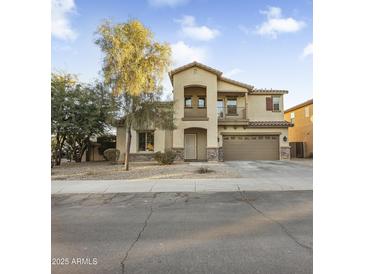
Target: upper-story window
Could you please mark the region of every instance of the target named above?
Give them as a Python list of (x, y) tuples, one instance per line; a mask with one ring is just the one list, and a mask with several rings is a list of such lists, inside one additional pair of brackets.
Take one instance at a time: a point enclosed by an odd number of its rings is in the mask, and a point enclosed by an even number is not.
[(206, 106), (206, 98), (204, 97), (199, 97), (198, 100), (198, 107), (201, 108), (205, 108)]
[(291, 112), (290, 115), (290, 122), (294, 124), (295, 120), (295, 112)]
[(227, 114), (237, 114), (237, 99), (235, 98), (228, 98), (227, 101)]
[(273, 111), (280, 111), (280, 97), (273, 97)]
[(184, 105), (185, 107), (190, 108), (192, 107), (192, 98), (190, 97), (185, 97), (185, 101)]

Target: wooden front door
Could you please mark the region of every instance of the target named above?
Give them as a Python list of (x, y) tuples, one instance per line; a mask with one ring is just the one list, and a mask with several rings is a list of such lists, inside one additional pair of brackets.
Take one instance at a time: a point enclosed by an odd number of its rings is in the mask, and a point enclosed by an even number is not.
[(196, 134), (185, 134), (184, 151), (184, 156), (185, 160), (193, 160), (197, 159), (196, 150)]

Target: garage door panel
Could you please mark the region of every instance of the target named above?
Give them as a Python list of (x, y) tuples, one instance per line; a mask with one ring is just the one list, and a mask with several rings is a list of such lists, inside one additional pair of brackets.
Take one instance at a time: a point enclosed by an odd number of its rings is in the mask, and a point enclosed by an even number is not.
[(279, 160), (279, 136), (264, 135), (258, 135), (256, 136), (224, 136), (223, 141), (224, 160)]

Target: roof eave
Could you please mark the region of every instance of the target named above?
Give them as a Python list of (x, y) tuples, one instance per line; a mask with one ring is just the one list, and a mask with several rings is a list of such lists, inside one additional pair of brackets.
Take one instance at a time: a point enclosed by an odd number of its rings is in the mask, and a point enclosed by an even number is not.
[(309, 99), (311, 100), (308, 100), (300, 104), (298, 104), (284, 111), (284, 113), (286, 113), (300, 108), (303, 107), (313, 104), (313, 99)]
[(282, 95), (290, 93), (287, 91), (289, 90), (282, 90), (266, 89), (255, 89), (249, 92), (251, 93), (248, 94), (257, 95)]

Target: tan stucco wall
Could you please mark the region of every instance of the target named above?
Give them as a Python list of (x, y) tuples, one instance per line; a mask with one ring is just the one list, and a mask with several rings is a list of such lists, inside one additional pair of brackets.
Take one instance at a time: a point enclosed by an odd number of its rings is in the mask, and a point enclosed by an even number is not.
[(116, 150), (117, 148), (120, 152), (121, 158), (124, 153), (125, 153), (126, 139), (126, 131), (124, 127), (117, 127), (116, 144)]
[(173, 134), (172, 130), (165, 130), (165, 150), (168, 150), (172, 148), (173, 144)]
[(219, 80), (218, 83), (217, 89), (221, 92), (222, 91), (236, 91), (247, 92), (249, 91), (245, 88), (235, 85), (232, 84), (224, 81)]
[(271, 95), (249, 95), (248, 98), (248, 119), (252, 121), (282, 121), (284, 120), (283, 101), (283, 95), (276, 95), (274, 96), (279, 96), (281, 98), (280, 103), (280, 110), (279, 112), (267, 111), (266, 108), (266, 97), (271, 97)]
[(154, 132), (154, 152), (159, 152), (157, 151), (164, 152), (165, 150), (165, 130), (157, 129)]
[[(313, 156), (313, 104), (309, 104), (311, 105), (304, 106), (289, 112), (285, 113), (285, 120), (291, 122), (291, 113), (295, 113), (294, 127), (289, 128), (289, 142), (304, 142), (305, 146), (305, 153), (304, 157), (308, 157), (312, 154)], [(305, 110), (308, 106), (309, 117), (305, 117)]]
[[(217, 76), (214, 74), (198, 68), (191, 68), (173, 75), (174, 90), (173, 97), (174, 95), (175, 119), (177, 129), (173, 131), (173, 148), (182, 148), (184, 145), (184, 131), (186, 128), (197, 127), (207, 129), (207, 147), (217, 147), (217, 120), (216, 115), (217, 87)], [(206, 87), (207, 101), (207, 113), (208, 121), (182, 121), (184, 114), (184, 87), (194, 85)]]

